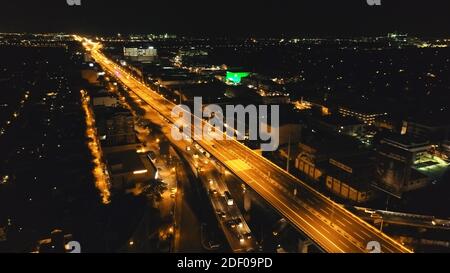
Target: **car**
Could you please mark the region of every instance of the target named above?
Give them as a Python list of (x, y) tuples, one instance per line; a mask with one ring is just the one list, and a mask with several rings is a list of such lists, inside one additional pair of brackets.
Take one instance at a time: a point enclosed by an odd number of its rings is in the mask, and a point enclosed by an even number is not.
[(239, 233), (237, 236), (240, 242), (240, 243), (244, 243), (245, 241), (245, 239), (243, 235)]
[(245, 233), (244, 236), (246, 238), (249, 240), (253, 238), (252, 237), (251, 233)]
[(243, 227), (243, 223), (241, 218), (235, 218), (234, 220), (236, 224), (239, 228), (242, 228)]
[(228, 226), (233, 229), (236, 228), (236, 224), (234, 220), (229, 220), (227, 223)]
[(222, 212), (224, 211), (218, 210), (217, 211), (217, 215), (221, 218), (226, 218), (226, 213)]

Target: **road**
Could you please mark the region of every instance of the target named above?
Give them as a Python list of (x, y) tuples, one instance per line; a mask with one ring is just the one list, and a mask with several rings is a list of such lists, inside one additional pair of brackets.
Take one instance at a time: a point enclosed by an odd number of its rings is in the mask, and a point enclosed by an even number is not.
[[(362, 253), (367, 252), (366, 247), (369, 242), (376, 241), (380, 244), (382, 252), (391, 253), (407, 253), (411, 251), (337, 204), (308, 185), (285, 171), (236, 140), (215, 140), (197, 139), (194, 134), (194, 140), (256, 192), (299, 230), (311, 239), (326, 252), (335, 253)], [(146, 103), (161, 114), (168, 121), (175, 123), (171, 116), (172, 109), (176, 106), (173, 102), (169, 101), (128, 73), (101, 53), (101, 45), (87, 41), (83, 45), (90, 51), (93, 58), (102, 66), (104, 70), (112, 74)], [(293, 193), (295, 187), (299, 191), (296, 197)], [(201, 121), (204, 126), (208, 126), (205, 121)], [(194, 115), (192, 119), (201, 119)]]
[[(202, 167), (202, 178), (207, 178), (202, 180), (208, 190), (211, 203), (216, 213), (216, 216), (227, 240), (233, 252), (249, 252), (257, 249), (257, 243), (251, 231), (240, 210), (235, 202), (231, 205), (227, 204), (227, 200), (225, 200), (225, 192), (228, 191), (228, 187), (212, 162)], [(203, 155), (201, 155), (201, 161), (207, 158)], [(191, 150), (195, 153), (197, 151), (194, 146)]]
[[(161, 128), (161, 132), (179, 151), (179, 156), (185, 157), (187, 167), (196, 173), (199, 167), (201, 170), (199, 177), (199, 181), (204, 184), (205, 189), (209, 189), (212, 185), (217, 191), (217, 194), (209, 194), (209, 199), (213, 208), (213, 212), (221, 227), (232, 251), (235, 252), (248, 252), (257, 249), (257, 243), (248, 226), (236, 205), (228, 206), (222, 195), (227, 189), (225, 182), (221, 180), (217, 172), (216, 164), (205, 156), (199, 145), (194, 145), (190, 142), (174, 140), (171, 135), (170, 124), (166, 124), (166, 126)], [(177, 205), (175, 209), (176, 227), (174, 231), (175, 239), (174, 252), (199, 252), (196, 244), (199, 240), (193, 238), (200, 234), (200, 224), (194, 218), (192, 207), (190, 207), (184, 195), (186, 187), (190, 184), (185, 176), (184, 183), (179, 183), (178, 191), (176, 195)], [(166, 123), (154, 109), (145, 104), (140, 106), (146, 111), (144, 117), (154, 124), (162, 124)], [(209, 239), (205, 236), (203, 243), (204, 249), (211, 251), (216, 251), (217, 249), (209, 247)], [(231, 227), (227, 222), (231, 220), (240, 219), (242, 224)], [(177, 167), (176, 169), (177, 175), (183, 173), (186, 175), (185, 168)], [(155, 140), (150, 140), (146, 142), (146, 147), (148, 148), (155, 144)], [(133, 93), (129, 95), (133, 100), (143, 102)], [(142, 134), (148, 135), (148, 133), (138, 131), (139, 139), (143, 139)], [(225, 217), (219, 216), (216, 212), (217, 210), (222, 211)], [(189, 234), (189, 236), (180, 236), (183, 234)], [(153, 151), (158, 150), (154, 146)], [(214, 240), (214, 244), (219, 243)]]
[(446, 219), (439, 219), (433, 216), (421, 215), (409, 213), (395, 212), (391, 211), (379, 210), (372, 210), (367, 208), (355, 207), (355, 214), (369, 221), (373, 221), (377, 220), (380, 222), (388, 223), (403, 226), (417, 227), (421, 228), (434, 229), (450, 230), (450, 220)]

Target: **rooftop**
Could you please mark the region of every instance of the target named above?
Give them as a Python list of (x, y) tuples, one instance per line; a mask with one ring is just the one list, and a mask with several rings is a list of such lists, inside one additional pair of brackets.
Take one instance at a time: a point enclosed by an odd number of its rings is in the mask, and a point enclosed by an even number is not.
[(336, 126), (336, 127), (345, 126), (359, 125), (364, 124), (364, 123), (357, 119), (353, 117), (344, 117), (340, 115), (334, 114), (335, 115), (317, 116), (312, 118), (315, 119), (321, 122)]
[(318, 153), (335, 155), (338, 154), (357, 154), (362, 153), (365, 151), (360, 148), (360, 142), (350, 137), (342, 135), (336, 135), (329, 133), (324, 132), (320, 132), (313, 130), (303, 130), (303, 134), (301, 143), (315, 149)]
[(137, 171), (146, 170), (146, 168), (141, 160), (139, 155), (136, 152), (136, 150), (127, 150), (123, 151), (105, 153), (105, 157), (109, 167), (110, 172), (114, 175), (133, 172)]
[[(330, 162), (331, 164), (335, 163), (342, 164), (354, 170), (361, 169), (365, 169), (369, 167), (374, 165), (374, 156), (371, 154), (360, 154), (358, 155), (350, 156), (335, 158), (330, 158)], [(333, 159), (333, 163), (332, 162)]]
[(406, 135), (402, 135), (394, 133), (389, 133), (383, 140), (388, 143), (405, 149), (418, 147), (422, 146), (426, 146), (430, 145), (429, 141), (417, 137)]

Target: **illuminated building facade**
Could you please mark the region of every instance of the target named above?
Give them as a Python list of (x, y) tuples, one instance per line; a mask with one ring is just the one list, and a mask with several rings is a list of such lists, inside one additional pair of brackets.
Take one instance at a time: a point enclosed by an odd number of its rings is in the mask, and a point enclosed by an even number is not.
[(326, 172), (326, 187), (334, 194), (340, 197), (357, 203), (361, 203), (369, 201), (373, 196), (373, 191), (370, 186), (374, 178), (374, 167), (373, 161), (365, 155), (353, 157), (338, 159), (331, 158), (329, 161), (329, 166)]
[(143, 62), (150, 62), (154, 60), (156, 58), (157, 54), (157, 49), (153, 47), (149, 46), (151, 47), (141, 48), (133, 47), (129, 48), (125, 47), (123, 49), (124, 56), (132, 60), (132, 61)]
[(422, 158), (426, 157), (427, 153), (431, 148), (431, 146), (428, 141), (421, 141), (400, 135), (393, 135), (382, 140), (380, 146), (377, 151), (377, 167), (376, 169), (377, 181), (376, 185), (383, 190), (400, 197), (402, 193), (422, 188), (428, 185), (429, 179), (428, 177), (417, 170), (414, 166), (416, 162), (421, 162)]
[(227, 71), (226, 73), (226, 77), (225, 79), (228, 84), (238, 85), (241, 84), (243, 78), (245, 78), (249, 76), (251, 74), (247, 72), (237, 72)]
[(339, 107), (339, 112), (342, 116), (346, 117), (347, 116), (354, 117), (358, 119), (366, 124), (370, 125), (374, 124), (377, 118), (382, 116), (386, 116), (388, 114), (386, 113), (374, 113), (359, 111), (355, 110), (345, 107)]

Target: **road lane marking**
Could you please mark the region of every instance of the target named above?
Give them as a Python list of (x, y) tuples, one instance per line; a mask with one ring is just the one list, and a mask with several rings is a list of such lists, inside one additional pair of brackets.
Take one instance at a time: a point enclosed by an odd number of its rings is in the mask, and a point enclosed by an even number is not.
[[(119, 76), (115, 76), (118, 78), (124, 83), (128, 85), (130, 85), (136, 89), (138, 89), (139, 93), (147, 91), (154, 92), (154, 91), (149, 88), (145, 86), (144, 90), (140, 87), (145, 85), (143, 85), (143, 84), (134, 79), (125, 80), (123, 79), (124, 75), (120, 74)], [(149, 103), (147, 100), (154, 100), (164, 102), (165, 100), (159, 97), (154, 94), (154, 96), (150, 96), (147, 94), (145, 94), (146, 102)], [(237, 143), (238, 146), (236, 147), (242, 148), (245, 152), (252, 151), (240, 143)], [(300, 184), (300, 185), (304, 186), (308, 189), (311, 187), (307, 185), (305, 185), (303, 184), (305, 183), (299, 180)], [(387, 241), (395, 245), (396, 242), (391, 239)], [(161, 109), (156, 109), (152, 106), (150, 107), (154, 108), (157, 112), (161, 112)], [(286, 205), (277, 198), (276, 197), (277, 201), (281, 202), (285, 207)], [(352, 224), (344, 217), (343, 219), (347, 222), (349, 222), (353, 227), (353, 224)], [(142, 98), (143, 96), (144, 98), (143, 94), (136, 94)], [(272, 163), (273, 165), (274, 166), (279, 168), (279, 167), (275, 165), (271, 162), (267, 161), (270, 163)], [(280, 179), (278, 178), (283, 176), (275, 176), (275, 178)], [(130, 90), (131, 92), (136, 93), (135, 90)], [(259, 183), (257, 184), (261, 187), (262, 187)], [(313, 191), (309, 193), (316, 193)], [(134, 82), (138, 83), (139, 84), (134, 84)], [(109, 66), (107, 65), (103, 65), (107, 67)], [(250, 154), (250, 157), (252, 157), (252, 154)], [(298, 179), (295, 179), (296, 183)], [(156, 96), (157, 99), (153, 98)], [(288, 177), (291, 177), (289, 174), (288, 175)], [(253, 177), (251, 180), (253, 181)], [(387, 240), (387, 239), (383, 237), (383, 238)], [(249, 177), (248, 175), (245, 176)], [(259, 156), (258, 159), (260, 159)], [(268, 163), (267, 162), (263, 162), (266, 163)], [(314, 195), (311, 196), (314, 197)], [(289, 200), (289, 198), (286, 199)], [(364, 234), (368, 235), (365, 233), (364, 233)], [(103, 55), (98, 55), (101, 56)], [(168, 107), (167, 105), (166, 108)], [(240, 144), (241, 146), (238, 145)]]
[(338, 219), (335, 219), (336, 222), (340, 225), (345, 228), (347, 226)]
[[(327, 237), (323, 235), (320, 231), (302, 218), (298, 213), (294, 211), (277, 197), (263, 187), (261, 188), (264, 190), (276, 200), (283, 206), (289, 210), (293, 213), (293, 215), (302, 220), (305, 224), (309, 226), (315, 231), (319, 234), (336, 248), (340, 251), (344, 253), (345, 252), (332, 241)], [(257, 181), (256, 185), (257, 184), (261, 187)]]
[(359, 234), (355, 232), (352, 234), (354, 235), (361, 239), (361, 240), (363, 243), (365, 239), (363, 238), (365, 237), (363, 237)]

